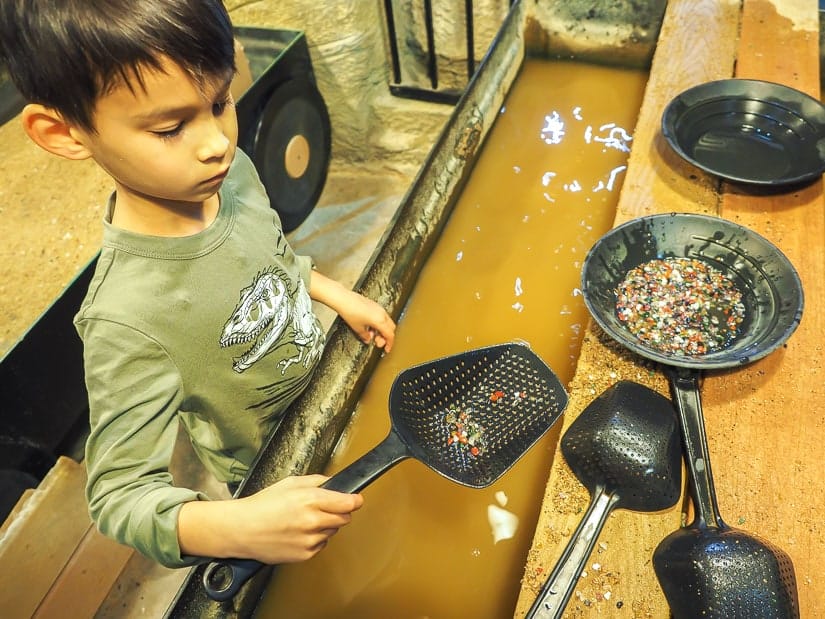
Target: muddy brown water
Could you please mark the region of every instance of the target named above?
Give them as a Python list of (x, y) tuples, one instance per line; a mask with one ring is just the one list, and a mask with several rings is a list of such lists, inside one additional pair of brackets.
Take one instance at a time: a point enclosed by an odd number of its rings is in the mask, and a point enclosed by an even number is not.
[[(377, 444), (389, 432), (388, 395), (393, 379), (402, 369), (431, 359), (503, 341), (524, 340), (543, 358), (566, 384), (572, 377), (588, 315), (578, 287), (582, 262), (588, 249), (612, 224), (633, 129), (647, 77), (646, 72), (576, 63), (528, 59), (510, 92), (467, 185), (399, 321), (396, 347), (378, 366), (326, 471), (333, 474)], [(459, 616), (499, 618), (512, 615), (561, 424), (557, 425), (504, 476), (488, 488), (478, 490), (455, 485), (413, 460), (405, 461), (364, 489), (365, 505), (321, 554), (304, 563), (278, 567), (256, 615), (260, 617), (298, 618), (445, 617)]]

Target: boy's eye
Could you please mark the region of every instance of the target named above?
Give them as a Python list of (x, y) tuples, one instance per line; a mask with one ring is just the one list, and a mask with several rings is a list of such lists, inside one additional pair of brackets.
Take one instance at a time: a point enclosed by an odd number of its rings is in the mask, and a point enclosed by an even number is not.
[(231, 94), (227, 93), (226, 97), (219, 101), (215, 102), (212, 107), (213, 115), (218, 116), (222, 115), (228, 106), (232, 104), (233, 102)]
[(177, 136), (181, 131), (183, 127), (183, 123), (182, 122), (170, 129), (153, 131), (151, 132), (161, 138), (171, 138)]

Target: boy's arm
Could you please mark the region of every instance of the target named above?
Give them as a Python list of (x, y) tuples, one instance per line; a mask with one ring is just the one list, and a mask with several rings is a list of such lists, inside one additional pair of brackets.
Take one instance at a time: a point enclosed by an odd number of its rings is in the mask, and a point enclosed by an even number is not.
[(270, 563), (297, 561), (310, 557), (324, 546), (326, 539), (350, 521), (350, 512), (361, 507), (363, 497), (317, 488), (327, 478), (320, 476), (286, 479), (250, 497), (229, 501), (211, 501), (197, 491), (174, 486), (168, 467), (176, 441), (182, 393), (174, 367), (162, 349), (134, 331), (107, 321), (81, 321), (80, 331), (84, 336), (87, 385), (90, 405), (90, 431), (85, 460), (88, 473), (87, 496), (92, 517), (104, 534), (132, 547), (168, 567), (186, 567), (207, 558), (251, 558)]
[(364, 343), (372, 343), (390, 353), (394, 341), (396, 325), (384, 308), (374, 301), (363, 296), (347, 288), (338, 282), (327, 277), (312, 269), (309, 292), (311, 298), (322, 303), (335, 311), (350, 327)]
[(318, 488), (328, 478), (320, 475), (286, 478), (248, 497), (223, 501), (195, 501), (182, 504), (178, 517), (178, 539), (182, 554), (218, 558), (249, 558), (270, 564), (286, 563), (306, 560), (322, 549), (330, 537), (351, 520), (351, 512), (361, 507), (364, 498), (358, 494), (349, 494)]
[(177, 413), (182, 395), (177, 373), (163, 350), (133, 330), (109, 321), (81, 320), (78, 325), (84, 340), (84, 369), (89, 397), (90, 433), (86, 443), (85, 464), (88, 472), (86, 493), (91, 516), (100, 530), (109, 537), (136, 549), (166, 566), (182, 567), (197, 562), (191, 557), (181, 557), (177, 540), (177, 518), (179, 505), (205, 497), (196, 491), (174, 486), (168, 468), (177, 439), (178, 427)]

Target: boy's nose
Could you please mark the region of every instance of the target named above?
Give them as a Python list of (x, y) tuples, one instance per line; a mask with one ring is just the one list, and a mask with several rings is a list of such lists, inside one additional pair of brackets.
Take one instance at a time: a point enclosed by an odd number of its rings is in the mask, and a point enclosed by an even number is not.
[(222, 158), (226, 153), (230, 146), (230, 139), (223, 130), (223, 127), (218, 123), (210, 123), (210, 126), (206, 130), (198, 149), (198, 156), (199, 160), (204, 161), (217, 158)]

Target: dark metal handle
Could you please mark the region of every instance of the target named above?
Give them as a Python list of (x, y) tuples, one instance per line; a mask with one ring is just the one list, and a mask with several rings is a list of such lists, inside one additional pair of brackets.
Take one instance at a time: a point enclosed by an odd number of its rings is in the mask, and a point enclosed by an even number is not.
[(697, 518), (697, 524), (720, 528), (725, 526), (720, 516), (713, 481), (700, 395), (699, 375), (697, 371), (681, 368), (672, 367), (667, 370), (675, 404), (679, 415), (691, 491)]
[(601, 485), (594, 493), (589, 507), (554, 568), (527, 614), (525, 619), (559, 619), (563, 614), (598, 537), (608, 517), (619, 497), (614, 494), (607, 494)]
[[(321, 487), (332, 490), (348, 493), (357, 492), (402, 460), (412, 456), (408, 448), (393, 429), (383, 441), (326, 481)], [(223, 559), (210, 562), (203, 573), (203, 585), (208, 596), (215, 601), (225, 601), (235, 596), (243, 585), (259, 571), (265, 564), (252, 559)]]

